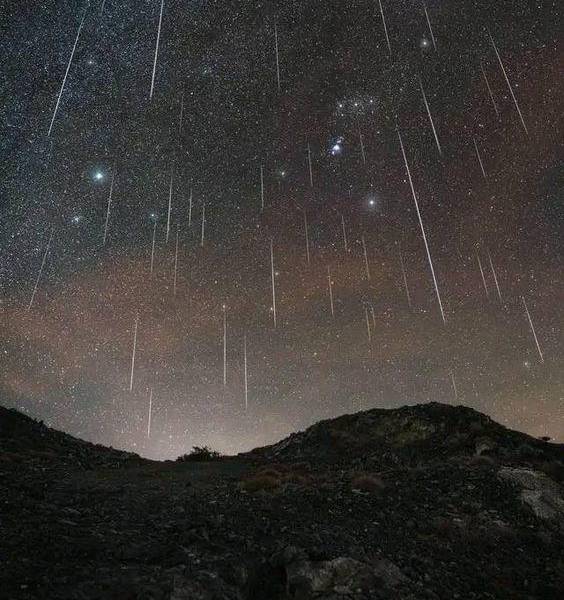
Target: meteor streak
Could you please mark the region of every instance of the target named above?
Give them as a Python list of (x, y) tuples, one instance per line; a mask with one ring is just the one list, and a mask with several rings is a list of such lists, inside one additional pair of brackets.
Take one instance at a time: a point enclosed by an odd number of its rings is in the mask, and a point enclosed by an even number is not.
[(488, 32), (489, 36), (497, 57), (499, 63), (511, 95), (520, 119), (523, 127), (528, 136), (528, 130), (518, 103), (506, 71), (503, 63), (494, 40), (490, 33)]
[(71, 53), (63, 79), (57, 100), (48, 131), (48, 138), (51, 134), (54, 122), (56, 117), (63, 92), (73, 59), (79, 39), (85, 19), (88, 7), (87, 5), (80, 23), (77, 34)]
[(42, 260), (39, 272), (37, 277), (28, 308), (29, 311), (32, 307), (34, 300), (43, 271), (50, 248), (54, 232), (54, 229), (52, 229), (50, 235)]
[(388, 33), (385, 17), (381, 0), (377, 0), (379, 1), (379, 7), (383, 24), (383, 26), (387, 43), (389, 50), (390, 56), (391, 54), (391, 46), (389, 38)]
[(444, 324), (446, 324), (446, 320), (441, 299), (436, 276), (424, 227), (417, 197), (412, 180), (408, 162), (400, 132), (399, 127), (396, 127), (397, 132), (409, 182), (416, 209), (417, 214), (426, 250), (428, 260), (434, 284), (436, 294), (442, 318)]
[(111, 205), (115, 176), (116, 169), (115, 164), (112, 173), (112, 177), (110, 187), (109, 195), (108, 199), (106, 216), (104, 230), (103, 241), (103, 245), (106, 245), (108, 227), (110, 214)]
[(162, 21), (164, 6), (164, 0), (161, 0), (161, 4), (157, 35), (155, 50), (154, 61), (150, 91), (150, 100), (153, 97), (155, 80), (156, 71), (158, 56), (160, 40)]
[(521, 296), (522, 301), (529, 323), (534, 339), (538, 352), (540, 357), (541, 363), (544, 363), (544, 359), (536, 333), (530, 314), (525, 300), (523, 296)]
[(439, 152), (442, 156), (442, 152), (438, 136), (430, 109), (425, 92), (421, 79), (419, 79), (420, 86), (422, 93), (424, 102), (433, 133), (435, 140)]
[(130, 380), (129, 389), (131, 392), (133, 388), (134, 372), (135, 363), (136, 355), (137, 340), (138, 326), (138, 314), (135, 319), (134, 332), (133, 340), (132, 357), (131, 361)]

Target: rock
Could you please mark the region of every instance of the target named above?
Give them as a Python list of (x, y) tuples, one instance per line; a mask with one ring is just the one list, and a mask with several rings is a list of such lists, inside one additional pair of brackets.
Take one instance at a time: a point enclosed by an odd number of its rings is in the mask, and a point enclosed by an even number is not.
[(347, 557), (339, 557), (334, 559), (325, 561), (314, 561), (302, 560), (294, 561), (286, 566), (286, 572), (288, 593), (291, 598), (308, 598), (312, 595), (331, 594), (349, 595), (377, 588), (394, 588), (408, 580), (396, 565), (385, 559), (379, 559), (370, 564)]
[(498, 476), (503, 480), (508, 481), (518, 485), (521, 489), (521, 499), (532, 511), (537, 517), (544, 520), (558, 523), (560, 527), (564, 528), (564, 491), (560, 485), (541, 472), (530, 469), (504, 467), (499, 470)]
[(481, 437), (475, 440), (475, 455), (480, 456), (486, 453), (490, 453), (495, 450), (496, 445), (494, 441), (485, 437)]
[(288, 592), (291, 598), (306, 598), (313, 594), (334, 592), (343, 594), (352, 593), (356, 590), (364, 588), (372, 577), (372, 572), (369, 566), (351, 558), (345, 557), (340, 557), (329, 561), (312, 562), (308, 561), (294, 562), (286, 566)]

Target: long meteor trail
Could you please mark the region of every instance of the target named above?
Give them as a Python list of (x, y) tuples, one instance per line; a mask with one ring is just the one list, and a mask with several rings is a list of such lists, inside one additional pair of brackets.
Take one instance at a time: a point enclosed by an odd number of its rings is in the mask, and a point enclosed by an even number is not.
[(244, 339), (244, 386), (245, 406), (245, 410), (249, 409), (248, 408), (248, 375), (247, 352), (247, 337), (245, 334)]
[(385, 17), (381, 0), (377, 0), (379, 1), (379, 7), (383, 24), (383, 26), (387, 43), (390, 55), (391, 55), (391, 46), (388, 33)]
[(88, 7), (88, 4), (80, 23), (77, 34), (71, 53), (63, 79), (57, 100), (50, 124), (48, 132), (48, 138), (51, 134), (53, 126), (58, 110), (67, 79), (73, 59), (79, 39), (85, 19)]
[(480, 63), (480, 67), (484, 78), (488, 93), (498, 120), (500, 116), (498, 107), (491, 88), (485, 71), (483, 67), (482, 63)]
[(226, 387), (227, 383), (227, 324), (226, 307), (225, 303), (222, 308), (223, 312), (223, 386)]
[(435, 290), (442, 318), (444, 324), (446, 324), (446, 320), (437, 280), (428, 243), (416, 193), (414, 187), (407, 158), (404, 147), (399, 127), (396, 127), (397, 132), (409, 182), (416, 209), (417, 214), (426, 250), (428, 261), (432, 276)]
[(499, 63), (506, 82), (514, 103), (519, 116), (523, 127), (528, 136), (528, 130), (518, 103), (506, 71), (500, 55), (494, 40), (490, 33), (488, 31), (488, 36), (489, 36), (497, 57)]
[(277, 325), (276, 302), (275, 277), (274, 260), (273, 239), (271, 237), (270, 244), (271, 271), (272, 294), (272, 298), (273, 320), (275, 329)]
[(309, 142), (307, 148), (308, 155), (309, 175), (310, 183), (310, 187), (313, 188), (313, 178), (312, 163), (311, 150)]
[(523, 296), (521, 296), (522, 301), (529, 323), (534, 339), (538, 352), (540, 357), (541, 363), (544, 363), (544, 359), (536, 333), (530, 314), (525, 300)]
[(171, 173), (169, 189), (168, 210), (167, 215), (166, 240), (167, 244), (169, 240), (170, 231), (171, 219), (172, 206), (173, 186), (173, 177), (174, 171), (171, 169)]
[(306, 247), (306, 251), (307, 263), (309, 266), (310, 262), (310, 256), (309, 235), (308, 230), (307, 213), (305, 207), (303, 210), (304, 222), (305, 237)]
[(481, 260), (478, 252), (476, 249), (476, 255), (479, 268), (485, 292), (487, 298), (489, 298), (489, 293), (487, 283), (484, 272)]
[(426, 95), (421, 79), (419, 79), (419, 82), (422, 93), (423, 98), (426, 109), (433, 133), (438, 150), (442, 156), (442, 151), (437, 132), (434, 123), (429, 104), (428, 103)]
[(152, 388), (150, 389), (149, 402), (148, 418), (147, 429), (147, 437), (150, 438), (151, 432), (152, 407), (153, 390)]
[(330, 301), (331, 316), (334, 318), (334, 303), (333, 298), (332, 281), (330, 268), (328, 265), (327, 270), (328, 286)]
[(156, 236), (156, 232), (157, 222), (155, 221), (153, 228), (153, 232), (151, 250), (150, 268), (150, 272), (151, 276), (153, 274), (154, 266), (155, 248)]
[(54, 232), (54, 229), (52, 229), (50, 235), (43, 257), (39, 272), (37, 277), (28, 308), (29, 311), (32, 307), (34, 300), (38, 287), (46, 261), (47, 257), (49, 253), (52, 240)]
[(136, 356), (137, 340), (138, 326), (138, 322), (139, 318), (137, 314), (135, 321), (133, 341), (132, 356), (130, 374), (130, 380), (129, 389), (131, 392), (133, 388), (134, 372), (135, 362)]
[(501, 303), (503, 303), (503, 301), (501, 292), (498, 280), (497, 275), (492, 259), (489, 249), (487, 251), (489, 262), (497, 292), (500, 302)]
[(487, 178), (486, 174), (482, 160), (477, 143), (475, 138), (473, 138), (473, 141), (476, 154), (483, 176), (485, 179)]
[(161, 31), (162, 21), (164, 6), (164, 0), (161, 0), (161, 4), (157, 35), (155, 50), (154, 61), (152, 75), (150, 91), (150, 100), (153, 97), (155, 80), (156, 70), (157, 65), (159, 48)]
[(401, 267), (404, 285), (405, 290), (409, 308), (411, 309), (412, 306), (411, 301), (410, 291), (409, 290), (407, 278), (402, 252), (400, 246), (399, 253), (400, 263)]
[(436, 43), (436, 42), (433, 31), (427, 8), (425, 2), (423, 2), (423, 6), (427, 22), (429, 28), (432, 41), (435, 51), (437, 50)]
[(276, 19), (274, 23), (275, 45), (276, 70), (278, 92), (280, 92), (281, 88), (280, 73), (279, 53), (278, 34), (277, 21), (276, 23)]
[(106, 215), (104, 230), (103, 239), (103, 245), (105, 245), (107, 240), (107, 235), (109, 222), (110, 214), (112, 199), (114, 184), (116, 171), (116, 167), (114, 163), (114, 167), (112, 172), (112, 176), (109, 193)]

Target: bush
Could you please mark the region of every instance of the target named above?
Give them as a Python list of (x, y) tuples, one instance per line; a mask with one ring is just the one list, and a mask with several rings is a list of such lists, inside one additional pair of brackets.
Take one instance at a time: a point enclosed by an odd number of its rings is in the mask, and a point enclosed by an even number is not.
[(363, 492), (374, 493), (380, 492), (384, 489), (385, 485), (381, 479), (373, 475), (365, 473), (361, 473), (353, 477), (351, 481), (351, 488), (354, 490), (358, 490)]
[(241, 486), (243, 490), (253, 493), (261, 490), (268, 491), (278, 488), (281, 484), (280, 478), (267, 474), (258, 474), (241, 482)]
[(221, 457), (220, 453), (205, 446), (201, 447), (193, 446), (191, 452), (180, 456), (177, 458), (177, 462), (204, 462), (208, 461), (217, 460)]

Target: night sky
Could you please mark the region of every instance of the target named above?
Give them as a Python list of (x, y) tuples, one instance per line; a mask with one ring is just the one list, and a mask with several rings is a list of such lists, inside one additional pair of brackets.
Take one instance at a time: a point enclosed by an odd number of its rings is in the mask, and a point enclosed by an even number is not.
[[(564, 396), (562, 251), (564, 235), (562, 141), (562, 45), (559, 50), (559, 2), (426, 1), (414, 0), (242, 1), (164, 0), (158, 47), (161, 0), (25, 1), (7, 1), (1, 15), (0, 248), (0, 400), (73, 435), (156, 458), (173, 458), (198, 443), (231, 453), (270, 443), (317, 420), (364, 409), (434, 401), (471, 405), (512, 428), (564, 440)], [(408, 175), (413, 185), (428, 246), (428, 254)]]

